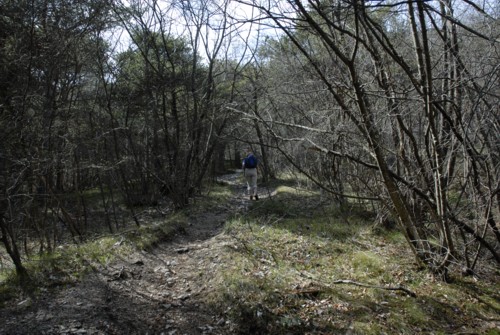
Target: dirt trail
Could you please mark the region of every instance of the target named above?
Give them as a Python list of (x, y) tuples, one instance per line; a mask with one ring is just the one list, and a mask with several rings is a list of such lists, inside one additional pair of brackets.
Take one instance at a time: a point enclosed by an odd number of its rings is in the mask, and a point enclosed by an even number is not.
[(245, 211), (249, 204), (239, 173), (221, 177), (233, 190), (233, 195), (229, 203), (222, 205), (208, 213), (195, 214), (189, 218), (189, 226), (185, 232), (162, 244), (150, 252), (138, 252), (90, 275), (75, 285), (68, 287), (58, 287), (44, 292), (34, 300), (15, 301), (0, 311), (0, 334), (164, 334), (168, 335), (193, 334), (226, 334), (235, 333), (235, 327), (202, 303), (201, 298), (211, 290), (210, 280), (215, 272), (223, 265), (219, 259), (226, 247), (236, 242), (221, 232), (227, 218), (236, 213)]

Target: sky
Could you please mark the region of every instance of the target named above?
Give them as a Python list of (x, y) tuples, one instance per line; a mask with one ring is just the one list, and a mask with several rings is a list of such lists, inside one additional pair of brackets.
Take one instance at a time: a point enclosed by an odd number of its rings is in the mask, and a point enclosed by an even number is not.
[[(183, 36), (189, 39), (195, 37), (199, 26), (198, 44), (198, 51), (203, 58), (211, 56), (223, 36), (222, 50), (227, 51), (234, 58), (247, 57), (240, 53), (249, 52), (248, 45), (253, 50), (263, 34), (270, 35), (278, 35), (277, 31), (268, 29), (258, 32), (258, 24), (250, 22), (258, 13), (253, 7), (240, 1), (206, 0), (195, 1), (181, 0), (122, 0), (122, 6), (139, 8), (139, 6), (145, 9), (140, 19), (142, 23), (151, 29), (158, 31), (162, 28), (168, 33), (174, 36)], [(107, 33), (107, 37), (117, 53), (127, 50), (132, 42), (127, 31), (123, 26)], [(229, 14), (224, 18), (223, 13)], [(221, 29), (225, 24), (226, 30)], [(137, 23), (140, 18), (135, 18)]]

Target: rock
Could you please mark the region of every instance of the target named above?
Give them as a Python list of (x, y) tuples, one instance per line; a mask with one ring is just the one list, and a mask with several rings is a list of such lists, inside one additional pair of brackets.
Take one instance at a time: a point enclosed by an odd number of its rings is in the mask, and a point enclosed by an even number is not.
[(23, 307), (27, 307), (31, 306), (32, 302), (33, 301), (29, 298), (27, 299), (26, 299), (18, 303), (18, 306)]
[(178, 253), (181, 254), (189, 252), (190, 250), (190, 249), (186, 247), (185, 248), (181, 248), (174, 250)]
[(184, 295), (180, 295), (178, 298), (178, 300), (184, 301), (190, 298), (192, 296), (189, 294), (182, 294)]
[(201, 326), (197, 328), (201, 331), (202, 331), (202, 334), (210, 334), (212, 333), (214, 328), (212, 326), (208, 325), (204, 326)]

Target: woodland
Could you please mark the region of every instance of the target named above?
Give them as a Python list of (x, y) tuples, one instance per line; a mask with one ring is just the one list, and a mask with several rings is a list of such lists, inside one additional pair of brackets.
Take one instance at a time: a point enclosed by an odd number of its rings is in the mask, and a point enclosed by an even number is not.
[[(153, 269), (183, 263), (186, 282), (195, 271), (202, 278), (207, 270), (225, 293), (200, 294), (211, 301), (177, 294), (177, 303), (161, 303), (181, 316), (185, 302), (194, 301), (193, 324), (162, 326), (139, 319), (121, 328), (99, 325), (48, 329), (4, 328), (5, 333), (129, 333), (356, 334), (441, 333), (500, 333), (500, 99), (500, 3), (488, 0), (192, 0), (0, 0), (0, 304), (2, 321), (36, 307), (36, 297), (60, 288), (68, 289), (106, 271), (111, 284), (141, 277), (129, 265), (146, 267), (141, 250), (176, 259)], [(240, 169), (245, 148), (249, 147), (259, 156), (259, 202), (247, 199)], [(351, 307), (369, 290), (373, 301), (358, 308)], [(135, 259), (112, 271), (119, 259)], [(238, 252), (223, 262), (222, 250)], [(363, 309), (371, 317), (355, 323)], [(392, 318), (403, 325), (399, 330), (389, 325)], [(349, 288), (351, 297), (334, 295)], [(397, 314), (398, 308), (407, 311), (409, 319)], [(122, 244), (136, 247), (119, 253)], [(55, 325), (53, 317), (38, 320)], [(416, 307), (405, 300), (421, 299)], [(328, 268), (338, 260), (343, 268)], [(446, 314), (446, 326), (437, 320)], [(196, 286), (209, 282), (197, 279)]]

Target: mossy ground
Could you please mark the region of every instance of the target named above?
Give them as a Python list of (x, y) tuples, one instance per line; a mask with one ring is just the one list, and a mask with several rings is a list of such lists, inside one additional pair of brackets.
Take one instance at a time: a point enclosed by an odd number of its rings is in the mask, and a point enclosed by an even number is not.
[[(317, 194), (288, 187), (280, 187), (272, 198), (254, 203), (249, 212), (228, 222), (225, 232), (238, 242), (226, 251), (226, 269), (218, 273), (218, 287), (208, 299), (210, 303), (223, 310), (233, 322), (243, 325), (242, 333), (285, 334), (335, 334), (339, 333), (364, 334), (441, 334), (468, 333), (498, 334), (500, 329), (500, 284), (493, 278), (458, 277), (450, 284), (442, 283), (417, 267), (402, 235), (396, 230), (387, 231), (373, 228), (373, 218), (357, 206), (333, 206), (327, 202), (322, 202)], [(415, 293), (416, 298), (401, 290), (386, 290), (376, 287), (404, 288)], [(354, 282), (374, 287), (362, 287), (349, 284)]]

